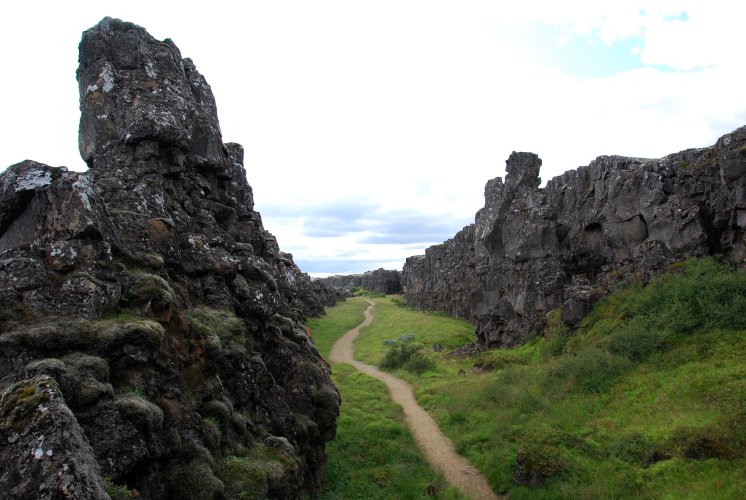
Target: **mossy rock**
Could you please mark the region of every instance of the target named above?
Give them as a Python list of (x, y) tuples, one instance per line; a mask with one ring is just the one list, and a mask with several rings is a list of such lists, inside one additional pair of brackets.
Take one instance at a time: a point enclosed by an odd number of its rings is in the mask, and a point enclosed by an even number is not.
[(134, 393), (130, 393), (119, 396), (115, 402), (115, 406), (119, 413), (141, 429), (146, 429), (151, 432), (157, 432), (162, 428), (164, 416), (161, 408), (140, 396)]
[(114, 350), (126, 344), (145, 346), (153, 348), (157, 348), (160, 344), (165, 331), (164, 327), (158, 322), (141, 318), (138, 318), (134, 321), (125, 320), (121, 322), (109, 320), (96, 323), (96, 328), (101, 328), (100, 337), (102, 347), (109, 351)]
[(176, 295), (174, 291), (167, 281), (158, 275), (141, 272), (138, 272), (131, 275), (129, 281), (125, 287), (122, 297), (122, 301), (127, 307), (146, 312), (161, 320), (167, 321), (170, 317), (175, 307), (176, 301)]
[(40, 384), (44, 384), (44, 380), (51, 380), (42, 376), (29, 380), (16, 383), (11, 386), (4, 392), (0, 401), (0, 428), (19, 431), (32, 416), (39, 406), (49, 400), (49, 396), (46, 392), (46, 387), (41, 387)]
[(319, 428), (317, 424), (310, 418), (306, 415), (297, 413), (293, 416), (295, 416), (295, 428), (299, 435), (306, 436), (313, 438), (317, 438), (319, 435)]
[(187, 316), (189, 323), (191, 333), (195, 336), (199, 336), (206, 337), (216, 335), (221, 342), (235, 341), (242, 343), (246, 329), (244, 322), (232, 311), (220, 309), (215, 309), (204, 306), (199, 306), (188, 311)]
[(223, 458), (218, 466), (217, 475), (224, 484), (226, 497), (240, 499), (265, 499), (268, 492), (268, 487), (267, 474), (262, 464), (248, 459), (244, 457), (230, 456)]
[(207, 417), (202, 419), (201, 425), (202, 439), (207, 448), (213, 450), (219, 450), (221, 443), (222, 432), (220, 424), (215, 418)]
[(212, 500), (218, 496), (222, 496), (224, 491), (224, 483), (214, 475), (212, 470), (208, 464), (202, 461), (194, 461), (187, 464), (181, 464), (172, 467), (168, 473), (166, 479), (167, 490), (170, 498), (177, 500)]
[(297, 459), (278, 452), (274, 449), (258, 444), (251, 448), (244, 457), (229, 456), (222, 459), (218, 466), (217, 475), (225, 486), (225, 494), (227, 498), (250, 499), (265, 499), (271, 491), (273, 497), (282, 492), (281, 498), (290, 495), (294, 487), (289, 483), (289, 479), (295, 477), (298, 464)]

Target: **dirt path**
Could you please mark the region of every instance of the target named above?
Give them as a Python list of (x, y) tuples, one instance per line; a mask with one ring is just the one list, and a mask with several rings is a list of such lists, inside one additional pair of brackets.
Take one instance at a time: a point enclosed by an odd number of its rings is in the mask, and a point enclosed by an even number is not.
[(475, 499), (498, 499), (483, 476), (461, 456), (457, 454), (450, 440), (444, 436), (435, 422), (417, 403), (411, 386), (406, 382), (388, 373), (380, 371), (377, 367), (353, 360), (353, 343), (362, 328), (369, 325), (373, 319), (371, 312), (374, 303), (366, 299), (370, 305), (364, 312), (364, 321), (339, 339), (333, 346), (330, 353), (331, 362), (350, 364), (359, 371), (376, 378), (385, 383), (392, 401), (402, 406), (406, 421), (421, 449), (432, 466), (444, 475), (447, 481), (460, 489), (463, 494)]

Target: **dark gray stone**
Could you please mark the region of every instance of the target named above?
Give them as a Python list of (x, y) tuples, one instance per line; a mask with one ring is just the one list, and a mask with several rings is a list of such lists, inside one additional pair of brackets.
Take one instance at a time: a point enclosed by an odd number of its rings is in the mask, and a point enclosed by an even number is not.
[[(15, 394), (18, 382), (29, 377), (51, 377), (46, 384), (67, 401), (61, 411), (88, 463), (85, 475), (73, 475), (70, 484), (50, 484), (45, 491), (62, 488), (83, 493), (73, 498), (100, 498), (101, 475), (137, 490), (145, 498), (163, 498), (179, 490), (169, 478), (207, 484), (217, 495), (223, 488), (213, 473), (220, 457), (244, 452), (268, 433), (285, 441), (298, 466), (279, 479), (287, 497), (317, 489), (323, 480), (326, 442), (334, 436), (340, 401), (328, 367), (304, 334), (306, 317), (323, 313), (324, 303), (333, 302), (333, 295), (319, 297), (319, 289), (264, 228), (260, 214), (253, 210), (253, 192), (246, 179), (241, 145), (222, 143), (214, 98), (207, 82), (171, 41), (157, 41), (135, 24), (107, 18), (82, 35), (78, 75), (81, 105), (80, 150), (90, 169), (81, 174), (28, 161), (9, 167), (0, 177), (0, 381), (0, 388)], [(0, 442), (3, 490), (19, 498), (36, 497), (26, 482), (36, 480), (17, 467), (43, 463), (28, 459), (25, 438)], [(51, 443), (66, 426), (40, 422), (39, 432)], [(225, 411), (218, 424), (204, 424), (200, 412), (207, 414), (220, 404)], [(314, 433), (299, 433), (295, 415), (304, 415), (316, 425)]]
[(351, 275), (337, 275), (317, 280), (327, 284), (346, 296), (351, 295), (352, 288), (355, 287), (373, 292), (389, 294), (398, 294), (402, 292), (401, 277), (401, 272), (397, 270), (387, 270), (381, 268), (371, 271), (367, 271), (363, 274)]
[(476, 214), (475, 223), (463, 229), (453, 239), (427, 249), (424, 255), (407, 258), (402, 274), (406, 300), (414, 308), (441, 311), (475, 321), (478, 341), (484, 346), (507, 346), (521, 343), (543, 332), (549, 312), (560, 309), (563, 322), (574, 327), (594, 301), (628, 279), (648, 280), (673, 263), (692, 256), (723, 254), (728, 261), (742, 265), (746, 256), (744, 237), (746, 218), (746, 126), (720, 138), (712, 147), (687, 150), (657, 160), (603, 155), (586, 166), (565, 173), (549, 181), (545, 188), (538, 188), (541, 160), (533, 153), (512, 153), (507, 161), (505, 183), (499, 177), (486, 182), (484, 207)]

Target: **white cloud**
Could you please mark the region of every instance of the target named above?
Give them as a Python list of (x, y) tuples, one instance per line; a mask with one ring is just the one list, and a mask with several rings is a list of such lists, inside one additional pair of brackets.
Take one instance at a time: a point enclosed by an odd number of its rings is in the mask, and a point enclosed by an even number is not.
[[(361, 234), (322, 238), (308, 236), (308, 213), (317, 205), (364, 202), (377, 222), (391, 216), (375, 208), (422, 213), (426, 220), (445, 219), (457, 229), (473, 220), (474, 212), (483, 205), (483, 183), (503, 173), (504, 161), (512, 150), (532, 150), (543, 158), (542, 178), (546, 179), (605, 154), (658, 156), (689, 147), (703, 146), (746, 121), (745, 72), (740, 51), (746, 37), (739, 24), (745, 8), (738, 3), (721, 1), (594, 2), (572, 1), (526, 3), (409, 1), (351, 2), (212, 2), (210, 9), (188, 2), (175, 5), (136, 1), (111, 5), (85, 1), (71, 6), (50, 1), (41, 17), (38, 5), (3, 4), (0, 14), (11, 21), (0, 34), (7, 77), (1, 81), (0, 104), (4, 112), (0, 166), (31, 158), (51, 164), (83, 165), (77, 153), (77, 89), (74, 78), (80, 32), (108, 14), (144, 25), (157, 38), (171, 37), (206, 77), (216, 95), (224, 139), (245, 145), (248, 177), (268, 229), (301, 262), (349, 262), (402, 262), (406, 256), (424, 251), (424, 247), (360, 243)], [(582, 78), (548, 66), (532, 51), (530, 38), (537, 27), (550, 27), (566, 41), (579, 36), (611, 46), (632, 39), (640, 58), (640, 67), (602, 78)]]

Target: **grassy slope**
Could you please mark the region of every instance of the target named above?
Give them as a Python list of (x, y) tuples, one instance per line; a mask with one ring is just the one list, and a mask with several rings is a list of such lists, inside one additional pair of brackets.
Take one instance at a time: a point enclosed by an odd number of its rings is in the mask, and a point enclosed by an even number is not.
[[(398, 307), (396, 298), (375, 299), (377, 320), (356, 341), (356, 358), (378, 365), (388, 348), (382, 342), (410, 332), (438, 366), (419, 377), (399, 369), (395, 372), (415, 385), (419, 401), (433, 415), (461, 452), (488, 477), (494, 489), (517, 498), (742, 498), (746, 483), (746, 275), (730, 272), (713, 260), (693, 261), (684, 272), (675, 272), (644, 288), (635, 285), (598, 303), (577, 334), (571, 338), (558, 323), (548, 329), (547, 336), (520, 348), (490, 351), (469, 359), (448, 357), (444, 352), (473, 338), (468, 324), (437, 315), (425, 314)], [(525, 482), (533, 478), (533, 486), (516, 484), (514, 474), (517, 456), (523, 465)], [(474, 372), (475, 364), (491, 369), (486, 375)], [(432, 352), (432, 343), (443, 343), (443, 353)]]
[[(451, 488), (446, 488), (444, 480), (436, 475), (425, 462), (403, 420), (401, 408), (390, 401), (385, 386), (378, 381), (362, 374), (347, 365), (335, 365), (333, 377), (343, 399), (336, 437), (328, 446), (327, 485), (320, 495), (320, 499), (411, 499), (425, 497), (429, 486), (433, 492), (439, 491), (435, 498), (450, 499), (463, 498)], [(322, 356), (326, 358), (334, 341), (363, 320), (362, 311), (369, 305), (360, 298), (353, 298), (328, 309), (325, 316), (309, 321), (313, 339)]]

